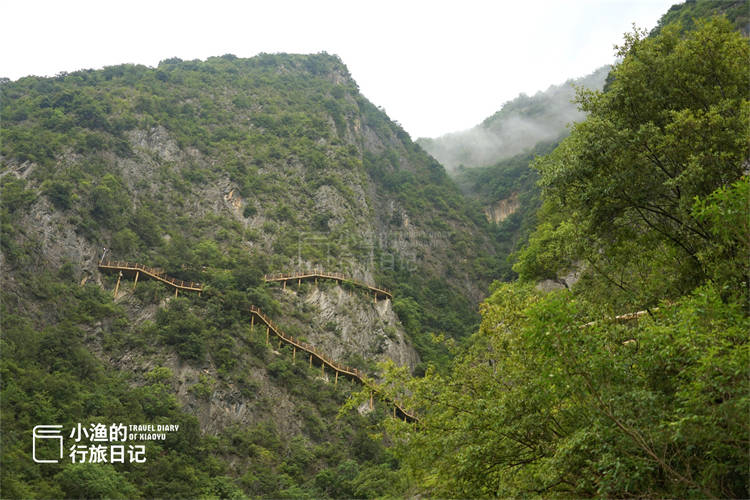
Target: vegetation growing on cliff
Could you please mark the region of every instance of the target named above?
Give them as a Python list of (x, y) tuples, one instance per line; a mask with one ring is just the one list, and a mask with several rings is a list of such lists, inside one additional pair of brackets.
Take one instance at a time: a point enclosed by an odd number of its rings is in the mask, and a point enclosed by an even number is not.
[[(349, 386), (341, 381), (335, 391), (298, 357), (294, 364), (285, 351), (277, 358), (264, 343), (264, 331), (249, 329), (249, 305), (257, 305), (275, 319), (298, 312), (285, 310), (262, 281), (263, 273), (289, 271), (299, 264), (357, 273), (396, 291), (395, 311), (401, 315), (411, 342), (427, 361), (446, 365), (446, 349), (429, 341), (433, 331), (460, 338), (469, 334), (479, 321), (473, 304), (490, 273), (474, 262), (492, 250), (478, 208), (467, 204), (442, 167), (409, 141), (408, 135), (360, 94), (340, 59), (323, 55), (263, 55), (249, 60), (227, 55), (202, 61), (166, 60), (157, 68), (129, 65), (2, 83), (2, 279), (2, 468), (0, 483), (4, 495), (22, 497), (128, 496), (391, 496), (404, 489), (394, 472), (399, 468), (382, 439), (369, 437), (370, 427), (385, 415), (382, 407), (364, 418), (355, 413), (336, 419)], [(180, 439), (148, 448), (148, 467), (89, 469), (68, 464), (40, 469), (30, 466), (30, 432), (34, 425), (87, 423), (97, 421), (183, 423)], [(206, 284), (202, 297), (174, 297), (160, 285), (142, 279), (135, 290), (123, 282), (116, 305), (110, 301), (116, 278), (98, 275), (96, 265), (105, 246), (109, 256), (163, 268), (174, 277)], [(242, 428), (194, 418), (212, 404), (247, 413), (252, 424)], [(456, 261), (448, 273), (441, 262)], [(371, 296), (361, 298), (371, 308)]]
[[(368, 497), (428, 495), (439, 497), (749, 497), (747, 418), (750, 400), (748, 173), (750, 58), (747, 40), (733, 31), (738, 19), (698, 21), (693, 32), (664, 23), (650, 38), (637, 31), (628, 36), (604, 92), (580, 92), (579, 104), (588, 117), (563, 140), (489, 166), (458, 173), (458, 182), (476, 198), (468, 202), (442, 168), (360, 93), (340, 60), (333, 56), (264, 55), (248, 60), (228, 55), (204, 61), (164, 60), (157, 68), (129, 65), (0, 83), (2, 92), (0, 242), (3, 272), (0, 276), (0, 485), (3, 497)], [(249, 326), (249, 305), (259, 306), (296, 336), (305, 337), (313, 308), (291, 290), (282, 301), (262, 280), (263, 273), (329, 265), (366, 276), (395, 291), (392, 308), (423, 360), (412, 377), (402, 368), (386, 372), (387, 388), (420, 417), (417, 425), (388, 418), (382, 405), (366, 416), (352, 411), (358, 400), (345, 398), (355, 387), (342, 378), (334, 387), (304, 360), (266, 345), (264, 328)], [(34, 425), (100, 422), (180, 424), (181, 432), (148, 446), (145, 465), (32, 464), (30, 432)], [(172, 276), (206, 283), (202, 296), (175, 296), (156, 282), (122, 285), (120, 299), (111, 301), (116, 277), (97, 275), (96, 264), (105, 245), (110, 255), (162, 267)], [(476, 300), (491, 277), (514, 278), (509, 264), (496, 256), (518, 250), (530, 232), (530, 242), (518, 254), (519, 283), (492, 285), (477, 326)], [(520, 209), (496, 227), (484, 223), (479, 206), (509, 197), (520, 192)], [(543, 295), (533, 283), (575, 267), (583, 277), (574, 289)], [(696, 0), (664, 17), (713, 10), (717, 3)], [(542, 115), (538, 100), (524, 97), (507, 109)], [(370, 370), (372, 361), (352, 353), (350, 364)], [(346, 302), (374, 308), (371, 295)], [(395, 334), (395, 316), (379, 341)], [(638, 310), (637, 320), (615, 316)], [(335, 337), (336, 320), (323, 326)]]
[[(410, 404), (424, 413), (418, 430), (392, 425), (401, 438), (400, 457), (424, 492), (445, 497), (587, 496), (708, 497), (743, 498), (750, 494), (747, 468), (750, 359), (748, 300), (748, 151), (750, 55), (747, 41), (724, 19), (698, 22), (696, 30), (681, 35), (678, 27), (666, 27), (650, 38), (637, 31), (627, 36), (609, 88), (604, 93), (583, 92), (579, 102), (590, 114), (552, 154), (537, 161), (545, 204), (536, 230), (516, 269), (527, 282), (578, 261), (585, 276), (574, 289), (545, 295), (522, 282), (495, 286), (492, 295), (482, 306), (482, 326), (446, 376), (435, 371), (409, 385)], [(618, 314), (640, 310), (639, 319), (613, 318)]]

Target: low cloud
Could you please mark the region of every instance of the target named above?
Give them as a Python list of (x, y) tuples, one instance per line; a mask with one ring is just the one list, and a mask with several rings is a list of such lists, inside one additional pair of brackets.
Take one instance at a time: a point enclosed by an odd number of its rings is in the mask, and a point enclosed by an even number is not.
[(504, 104), (501, 110), (469, 130), (449, 134), (433, 139), (419, 139), (418, 143), (450, 171), (461, 165), (468, 167), (491, 165), (501, 160), (518, 154), (542, 141), (554, 140), (566, 133), (566, 127), (571, 123), (583, 119), (584, 115), (573, 101), (576, 87), (601, 90), (603, 86), (610, 67), (605, 65), (588, 76), (574, 80), (570, 80), (561, 85), (555, 85), (530, 97), (524, 94)]

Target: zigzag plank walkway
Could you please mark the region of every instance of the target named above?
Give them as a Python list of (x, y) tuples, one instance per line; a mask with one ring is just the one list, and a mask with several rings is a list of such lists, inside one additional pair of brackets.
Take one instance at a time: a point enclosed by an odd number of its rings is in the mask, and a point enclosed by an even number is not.
[[(359, 382), (371, 390), (371, 397), (370, 404), (372, 408), (372, 393), (380, 393), (379, 388), (364, 373), (357, 369), (342, 365), (330, 359), (314, 347), (290, 336), (286, 334), (276, 325), (256, 306), (251, 306), (251, 327), (254, 323), (254, 318), (257, 317), (260, 321), (266, 325), (267, 343), (269, 340), (269, 333), (272, 332), (282, 341), (292, 346), (294, 350), (294, 355), (296, 358), (296, 350), (298, 349), (309, 354), (310, 358), (310, 364), (312, 364), (313, 359), (317, 359), (321, 366), (322, 373), (324, 373), (326, 365), (335, 372), (336, 384), (340, 374), (347, 376)], [(403, 419), (408, 422), (417, 422), (418, 418), (414, 415), (406, 411), (398, 402), (394, 401), (387, 397), (381, 396), (382, 399), (394, 407), (394, 416)]]
[(325, 279), (334, 280), (341, 283), (349, 283), (359, 287), (367, 289), (374, 293), (376, 301), (379, 295), (389, 299), (393, 298), (391, 291), (387, 289), (371, 285), (355, 280), (352, 278), (339, 273), (332, 273), (320, 270), (314, 270), (312, 271), (301, 271), (293, 273), (285, 273), (269, 275), (264, 276), (264, 282), (283, 282), (285, 288), (287, 282), (296, 280), (299, 286), (302, 280), (319, 279)]
[[(180, 290), (203, 292), (203, 284), (190, 281), (185, 281), (176, 279), (165, 274), (164, 270), (145, 266), (137, 263), (122, 261), (107, 261), (100, 261), (98, 266), (100, 270), (126, 272), (126, 273), (135, 275), (134, 288), (141, 273), (151, 278), (162, 282), (175, 288), (175, 294)], [(120, 281), (119, 276), (115, 292), (116, 296)]]
[[(358, 369), (343, 365), (332, 360), (313, 346), (287, 335), (256, 306), (251, 306), (251, 327), (256, 316), (267, 328), (267, 344), (271, 331), (278, 337), (280, 342), (284, 342), (293, 347), (295, 358), (297, 349), (308, 354), (312, 365), (313, 359), (317, 359), (324, 375), (326, 365), (334, 371), (336, 383), (340, 374), (350, 377), (371, 390), (370, 406), (372, 407), (374, 393), (381, 394), (380, 388)], [(202, 292), (203, 288), (200, 283), (183, 281), (167, 276), (163, 270), (125, 261), (101, 261), (98, 266), (101, 270), (126, 272), (135, 275), (134, 288), (140, 273), (174, 287), (176, 296), (179, 290), (197, 291)], [(328, 279), (349, 283), (372, 291), (375, 295), (375, 301), (379, 295), (392, 299), (392, 294), (389, 290), (362, 283), (338, 273), (330, 273), (318, 270), (313, 271), (270, 275), (264, 275), (264, 282), (283, 282), (285, 287), (287, 281), (297, 280), (299, 285), (303, 279)], [(397, 402), (385, 396), (380, 396), (383, 400), (394, 407), (394, 417), (402, 418), (405, 422), (419, 422), (418, 417), (407, 411)], [(637, 320), (649, 312), (645, 310), (616, 316), (614, 320), (622, 322)], [(593, 321), (580, 326), (584, 328), (595, 325), (598, 321)], [(115, 290), (116, 297), (120, 281), (119, 276)], [(659, 310), (655, 307), (652, 311)]]
[[(297, 349), (310, 354), (310, 365), (315, 358), (321, 364), (321, 368), (324, 374), (325, 365), (334, 370), (337, 384), (339, 373), (358, 381), (371, 390), (371, 398), (370, 403), (372, 407), (372, 393), (382, 393), (377, 386), (369, 379), (360, 370), (342, 365), (330, 359), (313, 346), (287, 335), (277, 326), (256, 306), (251, 306), (251, 323), (256, 317), (267, 326), (267, 336), (271, 331), (282, 341), (293, 347), (295, 356)], [(162, 269), (152, 268), (135, 262), (102, 260), (98, 263), (99, 270), (120, 272), (114, 293), (116, 297), (122, 273), (135, 274), (134, 288), (141, 273), (151, 278), (162, 282), (175, 288), (175, 296), (179, 290), (203, 292), (203, 287), (201, 283), (184, 281), (168, 276)], [(306, 274), (296, 274), (265, 276), (265, 281), (281, 281), (285, 284), (287, 280), (318, 279), (332, 279), (342, 282), (348, 282), (358, 286), (366, 288), (374, 292), (377, 301), (378, 294), (392, 299), (390, 291), (361, 283), (339, 274), (316, 271)], [(383, 400), (394, 406), (394, 417), (402, 418), (408, 422), (417, 422), (418, 418), (405, 410), (396, 402), (382, 396)]]

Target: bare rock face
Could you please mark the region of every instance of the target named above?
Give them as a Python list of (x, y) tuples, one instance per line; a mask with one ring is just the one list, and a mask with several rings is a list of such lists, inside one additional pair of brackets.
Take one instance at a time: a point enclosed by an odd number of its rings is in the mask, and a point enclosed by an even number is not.
[(518, 193), (513, 193), (510, 197), (496, 202), (485, 207), (484, 211), (488, 221), (498, 224), (517, 211), (520, 207), (520, 203)]
[(537, 283), (536, 288), (544, 292), (550, 292), (556, 290), (573, 288), (572, 287), (579, 281), (583, 263), (579, 261), (573, 264), (572, 268), (568, 270), (565, 274), (560, 274), (554, 279), (546, 279)]
[[(180, 360), (176, 353), (155, 346), (155, 352), (147, 355), (135, 349), (114, 357), (106, 353), (93, 334), (88, 345), (100, 359), (122, 371), (132, 374), (130, 383), (134, 386), (142, 386), (149, 383), (147, 374), (156, 368), (163, 367), (169, 369), (170, 377), (164, 381), (182, 408), (197, 418), (203, 433), (216, 434), (229, 425), (253, 425), (273, 414), (280, 431), (291, 434), (299, 433), (303, 425), (296, 416), (295, 402), (291, 395), (271, 379), (264, 367), (253, 365), (246, 351), (238, 352), (238, 359), (248, 367), (247, 379), (252, 381), (252, 391), (236, 382), (222, 380), (217, 367), (210, 359), (196, 365)], [(280, 353), (272, 353), (272, 357), (284, 356)]]
[[(273, 156), (251, 147), (239, 146), (237, 160), (244, 170), (240, 177), (220, 163), (229, 157), (187, 145), (171, 129), (161, 125), (124, 131), (130, 152), (123, 156), (107, 149), (95, 153), (105, 172), (113, 175), (131, 216), (144, 207), (160, 221), (160, 241), (178, 241), (186, 224), (202, 224), (201, 230), (189, 231), (191, 238), (214, 241), (222, 251), (230, 250), (218, 233), (232, 232), (232, 243), (256, 255), (269, 255), (272, 272), (318, 267), (332, 261), (325, 269), (344, 272), (358, 280), (373, 283), (379, 269), (402, 268), (443, 279), (477, 302), (484, 296), (487, 285), (476, 278), (467, 245), (456, 243), (457, 237), (469, 231), (471, 244), (490, 252), (489, 238), (476, 225), (443, 206), (432, 206), (426, 194), (424, 204), (416, 206), (385, 184), (384, 175), (410, 174), (419, 179), (439, 179), (442, 169), (408, 139), (408, 135), (355, 94), (344, 94), (345, 126), (330, 119), (331, 134), (315, 141), (325, 154), (324, 176), (284, 144)], [(268, 351), (230, 331), (242, 377), (227, 376), (210, 357), (192, 364), (180, 359), (171, 346), (147, 338), (148, 349), (140, 345), (115, 350), (101, 342), (111, 325), (92, 326), (87, 346), (106, 363), (124, 373), (133, 386), (150, 385), (148, 373), (158, 367), (168, 368), (171, 374), (167, 383), (181, 405), (197, 417), (204, 432), (213, 433), (232, 424), (249, 425), (272, 418), (282, 432), (294, 434), (305, 425), (294, 404), (300, 399), (267, 366), (290, 357), (288, 350)], [(388, 360), (412, 370), (420, 361), (388, 299), (376, 299), (366, 290), (331, 283), (272, 289), (282, 305), (273, 320), (338, 362), (362, 368), (375, 375), (374, 362)], [(80, 285), (105, 284), (97, 267), (105, 245), (113, 259), (129, 259), (116, 251), (116, 235), (130, 223), (106, 224), (92, 215), (88, 198), (76, 199), (71, 209), (56, 209), (32, 174), (37, 166), (29, 162), (7, 162), (0, 156), (0, 174), (28, 179), (26, 188), (37, 196), (15, 222), (24, 230), (24, 237), (34, 242), (35, 267), (56, 271), (64, 266)], [(145, 306), (132, 296), (132, 287), (123, 285), (118, 292), (117, 305), (127, 310), (128, 332), (137, 338), (168, 300)], [(246, 110), (236, 109), (219, 92), (214, 96), (237, 118), (231, 125), (246, 127), (246, 113), (259, 113), (263, 102), (255, 99)], [(0, 265), (4, 269), (6, 290), (20, 297), (28, 294), (1, 252)], [(132, 255), (147, 265), (167, 251), (151, 242)], [(57, 158), (58, 169), (84, 162), (87, 158), (67, 149)], [(17, 301), (29, 317), (39, 317), (46, 313), (31, 300)], [(307, 245), (313, 249), (307, 256), (286, 250)], [(310, 383), (318, 389), (327, 387), (324, 373)], [(337, 84), (348, 82), (345, 72), (330, 75)], [(367, 166), (386, 159), (382, 173)], [(75, 188), (75, 195), (88, 195), (87, 190)], [(96, 188), (102, 177), (96, 177), (89, 182)], [(84, 228), (81, 218), (94, 222)]]
[(321, 282), (318, 286), (305, 284), (298, 292), (296, 285), (290, 285), (284, 290), (279, 290), (284, 310), (298, 312), (293, 319), (289, 317), (280, 319), (301, 332), (308, 342), (334, 360), (347, 364), (358, 357), (364, 360), (373, 362), (391, 360), (398, 365), (407, 367), (411, 371), (419, 362), (419, 356), (407, 340), (403, 329), (393, 309), (391, 299), (376, 299), (367, 290)]
[(128, 135), (131, 143), (136, 151), (140, 150), (152, 154), (156, 154), (162, 159), (168, 161), (173, 161), (179, 158), (181, 154), (179, 147), (176, 143), (170, 136), (167, 130), (160, 125), (149, 130), (137, 129), (130, 131)]
[[(375, 299), (367, 289), (324, 281), (317, 284), (303, 283), (298, 290), (296, 283), (291, 283), (285, 288), (279, 287), (273, 291), (281, 305), (282, 313), (274, 320), (283, 331), (305, 341), (334, 361), (356, 366), (367, 365), (366, 371), (377, 378), (377, 373), (372, 369), (375, 362), (389, 360), (412, 371), (419, 362), (419, 356), (409, 342), (389, 299)], [(301, 433), (302, 427), (294, 397), (270, 377), (265, 367), (254, 362), (246, 349), (237, 350), (238, 363), (248, 368), (246, 379), (251, 381), (252, 391), (235, 381), (224, 380), (214, 362), (209, 357), (198, 365), (180, 360), (177, 355), (164, 347), (154, 346), (155, 352), (148, 354), (133, 350), (114, 357), (106, 352), (97, 339), (96, 332), (92, 332), (90, 346), (103, 361), (134, 375), (132, 384), (138, 386), (147, 384), (147, 374), (156, 367), (167, 367), (172, 375), (167, 382), (180, 405), (199, 420), (203, 432), (213, 434), (230, 425), (255, 425), (272, 414), (282, 433)], [(118, 301), (132, 313), (142, 313), (138, 323), (152, 321), (158, 307), (152, 306), (142, 312), (132, 298), (132, 290), (126, 287)], [(273, 341), (267, 362), (285, 358), (288, 362), (291, 355), (288, 349), (277, 350)], [(333, 384), (333, 374), (326, 373), (316, 378), (318, 384)], [(370, 411), (366, 402), (358, 411)]]

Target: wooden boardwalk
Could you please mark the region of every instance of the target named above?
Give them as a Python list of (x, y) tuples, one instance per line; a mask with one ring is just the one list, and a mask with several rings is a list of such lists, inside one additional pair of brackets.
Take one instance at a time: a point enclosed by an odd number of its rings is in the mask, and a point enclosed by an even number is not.
[(301, 271), (293, 273), (287, 273), (268, 275), (264, 275), (264, 281), (269, 282), (282, 282), (285, 288), (288, 281), (297, 281), (298, 285), (304, 280), (314, 280), (321, 279), (334, 280), (340, 283), (348, 283), (368, 290), (374, 293), (376, 301), (378, 297), (384, 297), (390, 299), (394, 298), (390, 290), (361, 282), (339, 273), (333, 273), (320, 270), (314, 270), (312, 271)]
[[(274, 334), (281, 341), (293, 347), (293, 359), (296, 359), (297, 349), (309, 355), (310, 367), (315, 359), (321, 367), (321, 375), (325, 374), (326, 366), (335, 373), (335, 383), (337, 383), (339, 375), (347, 376), (359, 382), (371, 390), (371, 397), (370, 402), (371, 408), (373, 403), (373, 393), (382, 394), (377, 385), (358, 369), (349, 367), (335, 362), (314, 347), (286, 334), (276, 325), (256, 306), (251, 306), (251, 327), (254, 323), (256, 316), (259, 321), (266, 325), (266, 343), (270, 342), (270, 333)], [(399, 403), (381, 395), (380, 398), (394, 407), (394, 416), (409, 422), (417, 422), (418, 418), (404, 409)]]
[[(250, 306), (251, 326), (254, 326), (255, 318), (266, 326), (266, 343), (270, 343), (270, 333), (272, 333), (281, 341), (293, 347), (293, 359), (296, 359), (297, 349), (309, 356), (309, 361), (311, 368), (314, 361), (321, 366), (321, 374), (325, 375), (326, 366), (334, 372), (336, 384), (340, 375), (346, 376), (360, 383), (370, 390), (370, 407), (372, 408), (374, 394), (378, 394), (380, 399), (393, 406), (393, 416), (402, 419), (406, 422), (419, 422), (419, 418), (412, 413), (406, 411), (400, 403), (384, 395), (376, 383), (358, 369), (343, 365), (329, 358), (313, 346), (284, 333), (275, 323), (256, 306)], [(164, 270), (145, 266), (141, 264), (123, 261), (102, 261), (97, 266), (103, 271), (120, 271), (115, 291), (115, 297), (123, 274), (135, 275), (134, 288), (141, 274), (174, 287), (176, 296), (179, 290), (203, 292), (203, 287), (201, 283), (179, 280), (165, 274)], [(315, 270), (314, 271), (269, 275), (264, 276), (265, 282), (282, 282), (286, 288), (286, 282), (297, 280), (298, 284), (303, 280), (328, 279), (352, 284), (359, 287), (365, 288), (374, 293), (376, 302), (379, 295), (392, 300), (392, 294), (389, 290), (360, 282), (341, 274)], [(620, 322), (636, 321), (650, 312), (644, 310), (616, 316), (610, 319)], [(595, 325), (599, 321), (591, 321), (579, 327), (584, 328)], [(658, 311), (658, 307), (650, 310)]]
[[(343, 365), (332, 360), (313, 346), (284, 333), (277, 325), (256, 306), (251, 306), (251, 324), (253, 326), (256, 318), (267, 327), (266, 332), (268, 344), (271, 331), (282, 342), (292, 346), (294, 359), (298, 350), (309, 356), (310, 366), (315, 362), (321, 366), (321, 374), (325, 375), (326, 367), (334, 373), (336, 384), (340, 375), (348, 377), (362, 384), (371, 390), (370, 406), (373, 407), (373, 394), (378, 394), (380, 399), (393, 406), (393, 416), (402, 419), (407, 422), (417, 422), (418, 418), (404, 409), (400, 404), (383, 395), (378, 386), (360, 370)], [(169, 276), (161, 269), (148, 267), (138, 263), (123, 261), (107, 261), (101, 260), (98, 266), (101, 271), (120, 272), (114, 294), (116, 298), (122, 276), (126, 274), (134, 277), (134, 288), (141, 275), (160, 281), (174, 288), (176, 297), (178, 290), (203, 292), (203, 287), (201, 283), (179, 280)], [(285, 282), (290, 280), (317, 279), (332, 279), (341, 282), (346, 282), (371, 290), (375, 295), (375, 300), (379, 296), (392, 298), (390, 291), (359, 282), (338, 274), (315, 271), (311, 273), (265, 276), (265, 282)]]
[(161, 269), (148, 267), (138, 263), (122, 261), (107, 261), (100, 261), (98, 266), (100, 270), (109, 271), (118, 271), (121, 273), (118, 279), (115, 291), (116, 295), (122, 273), (126, 273), (135, 276), (134, 281), (134, 288), (141, 274), (148, 277), (162, 282), (170, 286), (174, 287), (176, 295), (179, 290), (203, 292), (203, 284), (190, 281), (184, 281), (169, 276)]
[[(614, 317), (606, 318), (605, 321), (609, 321), (614, 320), (615, 322), (624, 323), (632, 321), (636, 321), (645, 316), (660, 310), (660, 307), (655, 307), (648, 310), (644, 310), (618, 315)], [(580, 328), (586, 328), (598, 324), (601, 320), (594, 320), (596, 321), (591, 321), (581, 326)]]

